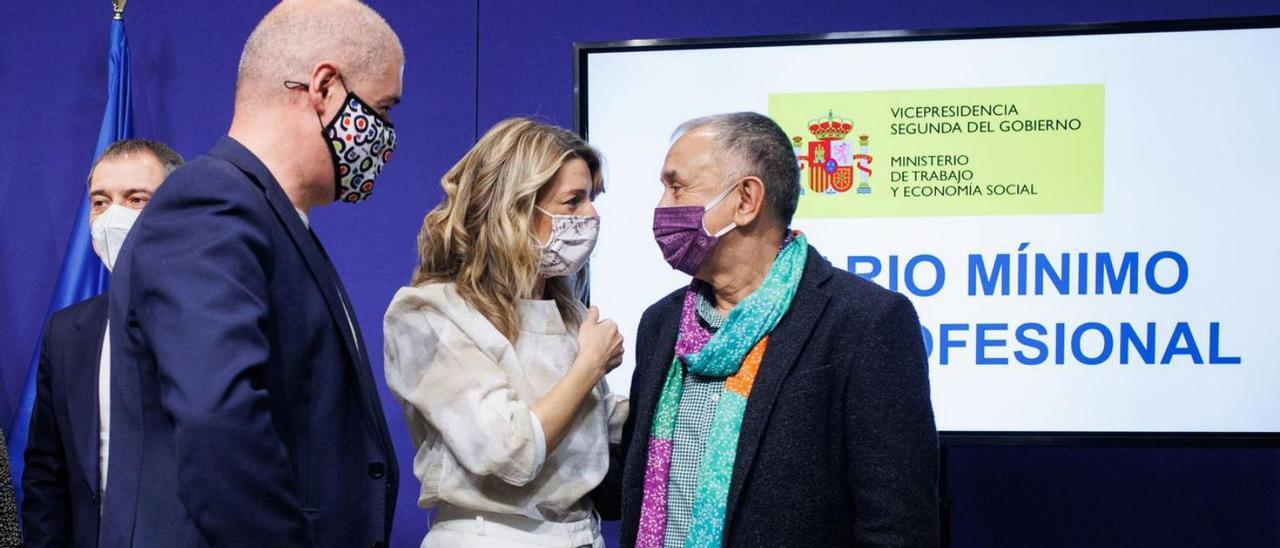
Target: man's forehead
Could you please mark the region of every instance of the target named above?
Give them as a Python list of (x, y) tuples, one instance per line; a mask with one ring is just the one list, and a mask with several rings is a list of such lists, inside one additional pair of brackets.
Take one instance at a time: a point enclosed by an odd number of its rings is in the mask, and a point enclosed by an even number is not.
[(686, 175), (696, 170), (703, 170), (712, 169), (716, 161), (713, 151), (711, 136), (694, 130), (679, 137), (669, 150), (664, 170), (677, 170)]
[(687, 145), (700, 146), (710, 145), (716, 135), (716, 131), (711, 126), (700, 126), (688, 130), (678, 135), (675, 141), (677, 144), (682, 142)]
[(403, 63), (396, 65), (396, 69), (388, 74), (388, 81), (394, 93), (394, 96), (399, 97), (400, 94), (403, 87), (404, 77), (404, 67)]
[(403, 65), (393, 71), (379, 71), (368, 83), (369, 88), (368, 92), (373, 96), (364, 99), (386, 106), (391, 106), (400, 102), (403, 84)]
[(90, 192), (101, 191), (119, 191), (125, 188), (145, 187), (158, 186), (164, 179), (164, 168), (156, 157), (149, 153), (139, 152), (100, 160), (94, 168), (90, 178), (89, 185)]

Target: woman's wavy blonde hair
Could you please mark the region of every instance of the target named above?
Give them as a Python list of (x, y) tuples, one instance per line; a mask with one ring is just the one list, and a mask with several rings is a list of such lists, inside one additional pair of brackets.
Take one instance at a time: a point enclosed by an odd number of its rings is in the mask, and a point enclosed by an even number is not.
[[(593, 197), (603, 191), (600, 153), (568, 130), (525, 118), (510, 118), (497, 123), (441, 180), (446, 198), (425, 216), (418, 238), (419, 263), (412, 278), (413, 285), (453, 281), (460, 296), (487, 319), (512, 343), (518, 338), (518, 300), (530, 298), (539, 275), (539, 251), (530, 225), (538, 190), (549, 183), (561, 166), (573, 159), (582, 159), (591, 173)], [(566, 324), (575, 327), (581, 322), (582, 304), (577, 296), (585, 283), (582, 272), (572, 282), (562, 277), (546, 279), (544, 296), (555, 301)]]

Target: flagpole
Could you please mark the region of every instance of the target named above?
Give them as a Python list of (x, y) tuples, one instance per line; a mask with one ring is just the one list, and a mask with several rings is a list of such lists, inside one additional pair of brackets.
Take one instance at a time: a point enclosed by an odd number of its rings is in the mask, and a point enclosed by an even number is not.
[(127, 0), (112, 0), (114, 12), (113, 20), (123, 20), (123, 16), (125, 7)]

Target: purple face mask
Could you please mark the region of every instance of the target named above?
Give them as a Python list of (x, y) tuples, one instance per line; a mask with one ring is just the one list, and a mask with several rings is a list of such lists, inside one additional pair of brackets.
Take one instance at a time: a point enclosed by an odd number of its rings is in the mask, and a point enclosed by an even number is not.
[(663, 254), (664, 258), (672, 268), (692, 276), (696, 275), (710, 250), (721, 236), (736, 228), (735, 222), (730, 224), (713, 235), (708, 233), (704, 224), (705, 214), (725, 199), (737, 185), (731, 185), (704, 206), (672, 206), (655, 208), (653, 226), (654, 237)]

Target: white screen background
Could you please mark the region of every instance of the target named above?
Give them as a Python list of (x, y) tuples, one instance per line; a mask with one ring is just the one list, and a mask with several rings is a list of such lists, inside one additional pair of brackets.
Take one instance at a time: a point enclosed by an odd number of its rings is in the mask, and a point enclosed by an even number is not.
[[(1280, 173), (1275, 160), (1280, 157), (1280, 29), (1185, 32), (595, 53), (588, 56), (588, 139), (605, 154), (607, 192), (596, 202), (604, 221), (591, 269), (592, 301), (620, 325), (628, 341), (628, 360), (608, 377), (615, 392), (627, 393), (634, 368), (634, 338), (641, 314), (651, 304), (689, 281), (666, 265), (651, 236), (652, 209), (662, 195), (658, 175), (673, 129), (687, 119), (715, 113), (747, 110), (767, 113), (770, 93), (894, 90), (1102, 83), (1105, 87), (1104, 214), (1068, 215), (797, 220), (794, 224), (840, 269), (850, 255), (899, 256), (903, 262), (917, 254), (934, 254), (946, 263), (948, 280), (943, 292), (931, 297), (909, 296), (936, 340), (930, 363), (932, 395), (939, 431), (1280, 432), (1280, 322), (1278, 311)], [(1202, 355), (1208, 356), (1207, 324), (1222, 323), (1222, 353), (1244, 358), (1239, 366), (1195, 366), (1182, 357), (1169, 366), (1119, 365), (1117, 356), (1099, 366), (1041, 365), (974, 366), (972, 329), (965, 349), (953, 349), (949, 366), (938, 366), (938, 323), (1066, 323), (1069, 328), (1091, 320), (1107, 324), (1156, 322), (1165, 335), (1178, 320), (1192, 323)], [(1141, 289), (1137, 295), (967, 296), (967, 255), (1015, 253), (1023, 241), (1029, 253), (1061, 253), (1138, 251), (1144, 259), (1161, 250), (1179, 251), (1189, 262), (1188, 285), (1176, 295), (1162, 296)], [(990, 353), (1010, 358), (1013, 347)]]

